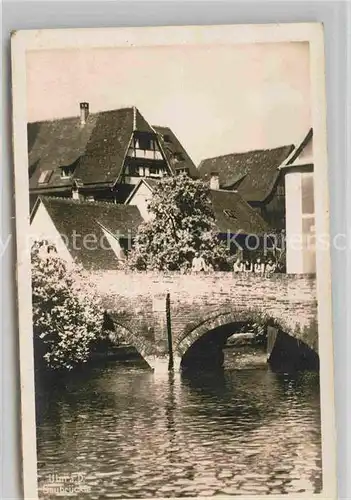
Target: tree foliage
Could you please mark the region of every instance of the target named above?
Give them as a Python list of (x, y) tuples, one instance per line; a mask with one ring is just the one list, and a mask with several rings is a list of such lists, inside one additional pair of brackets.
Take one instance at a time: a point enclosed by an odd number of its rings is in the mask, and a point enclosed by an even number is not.
[(167, 177), (158, 182), (148, 208), (152, 218), (140, 226), (134, 243), (134, 247), (129, 255), (128, 264), (130, 268), (141, 270), (178, 270), (185, 271), (190, 268), (195, 252), (201, 253), (207, 265), (215, 269), (225, 269), (228, 265), (228, 251), (225, 244), (219, 241), (215, 224), (215, 219), (210, 199), (210, 191), (208, 186), (200, 180), (194, 180), (184, 174), (173, 177)]
[(36, 361), (48, 368), (69, 370), (88, 360), (92, 343), (97, 339), (101, 332), (103, 319), (103, 311), (94, 290), (84, 274), (84, 270), (77, 265), (68, 268), (67, 263), (58, 256), (55, 247), (44, 241), (36, 241), (32, 247), (31, 255), (32, 267), (32, 303), (34, 340)]

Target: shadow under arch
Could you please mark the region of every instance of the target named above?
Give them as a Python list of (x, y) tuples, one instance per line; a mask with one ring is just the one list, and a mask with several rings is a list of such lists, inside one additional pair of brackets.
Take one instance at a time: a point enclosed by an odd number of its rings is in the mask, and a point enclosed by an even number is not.
[(111, 313), (105, 312), (105, 318), (107, 318), (106, 324), (116, 333), (120, 335), (126, 343), (134, 347), (137, 352), (149, 367), (153, 369), (148, 360), (150, 355), (153, 351), (153, 346), (151, 342), (144, 338), (136, 335), (126, 326), (120, 321), (115, 317)]
[(223, 349), (229, 337), (241, 332), (244, 326), (255, 326), (257, 331), (261, 329), (262, 333), (263, 347), (267, 347), (267, 327), (274, 327), (275, 335), (273, 351), (269, 352), (269, 363), (279, 369), (287, 365), (293, 371), (310, 367), (314, 369), (319, 367), (318, 355), (301, 341), (294, 338), (294, 333), (284, 320), (275, 318), (261, 311), (249, 309), (244, 311), (233, 310), (221, 312), (203, 320), (194, 327), (187, 330), (177, 343), (175, 348), (180, 360), (181, 369), (219, 369), (223, 368), (224, 356)]
[(261, 311), (246, 309), (248, 310), (233, 310), (220, 312), (202, 320), (197, 325), (187, 328), (176, 344), (176, 351), (181, 358), (191, 346), (195, 342), (210, 331), (229, 324), (252, 324), (257, 323), (261, 325), (270, 325), (282, 330), (287, 331), (289, 330), (283, 321), (274, 318)]

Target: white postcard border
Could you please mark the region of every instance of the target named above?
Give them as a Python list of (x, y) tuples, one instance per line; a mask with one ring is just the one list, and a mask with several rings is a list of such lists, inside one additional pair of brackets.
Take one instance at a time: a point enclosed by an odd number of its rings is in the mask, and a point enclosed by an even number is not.
[[(316, 233), (329, 234), (329, 205), (326, 139), (326, 105), (323, 26), (317, 23), (300, 23), (302, 24), (197, 26), (170, 27), (33, 30), (14, 32), (12, 36), (12, 74), (13, 120), (16, 210), (17, 274), (20, 360), (23, 488), (25, 499), (37, 499), (36, 437), (35, 416), (30, 273), (30, 261), (27, 249), (27, 236), (29, 232), (28, 167), (27, 147), (26, 56), (27, 51), (36, 50), (149, 46), (194, 45), (214, 45), (255, 43), (310, 42), (312, 119), (314, 134), (315, 166), (318, 173), (315, 177)], [(330, 251), (317, 252), (317, 284), (320, 369), (322, 437), (323, 491), (312, 498), (336, 499), (336, 442), (334, 406), (334, 394)], [(256, 495), (239, 497), (244, 500), (258, 500), (268, 497)], [(300, 498), (306, 495), (288, 495), (289, 499)], [(284, 494), (273, 498), (287, 498)]]

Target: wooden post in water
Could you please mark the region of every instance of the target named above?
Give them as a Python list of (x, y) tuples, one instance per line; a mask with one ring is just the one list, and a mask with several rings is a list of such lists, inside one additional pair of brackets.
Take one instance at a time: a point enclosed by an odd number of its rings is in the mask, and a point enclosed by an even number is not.
[(173, 345), (172, 336), (171, 321), (170, 300), (170, 293), (167, 293), (166, 298), (166, 315), (167, 327), (168, 349), (169, 358), (168, 369), (169, 371), (173, 370), (174, 365), (173, 354)]

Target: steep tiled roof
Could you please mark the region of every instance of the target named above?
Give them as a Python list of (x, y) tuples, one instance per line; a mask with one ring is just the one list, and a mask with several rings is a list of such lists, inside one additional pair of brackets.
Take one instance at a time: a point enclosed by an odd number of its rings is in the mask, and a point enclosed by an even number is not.
[(74, 178), (80, 179), (84, 183), (112, 183), (117, 179), (120, 173), (134, 127), (141, 131), (153, 131), (138, 111), (131, 107), (110, 111), (104, 111), (97, 113), (90, 113), (84, 126), (81, 126), (79, 117), (67, 118), (28, 124), (28, 135), (29, 169), (34, 171), (30, 179), (30, 188), (37, 187), (40, 175), (45, 170), (54, 171), (47, 185), (56, 186), (72, 185), (72, 179), (60, 179), (60, 167), (75, 164)]
[[(86, 184), (100, 182), (106, 182), (110, 183), (116, 181), (121, 173), (124, 160), (126, 155), (133, 130), (133, 125), (137, 131), (154, 133), (139, 111), (132, 108), (126, 108), (117, 110), (103, 112), (99, 114), (93, 131), (86, 146), (85, 154), (83, 155), (75, 172), (75, 177), (80, 179)], [(134, 112), (136, 113), (135, 119)]]
[(217, 227), (219, 232), (223, 234), (231, 233), (236, 234), (240, 233), (245, 234), (254, 234), (261, 235), (269, 231), (269, 227), (259, 214), (236, 192), (224, 190), (211, 190), (211, 200)]
[[(248, 234), (256, 234), (260, 235), (269, 231), (269, 227), (263, 219), (237, 192), (226, 190), (210, 190), (210, 198), (215, 218), (217, 228), (219, 233), (225, 234), (230, 233), (235, 234), (239, 233)], [(149, 187), (152, 193), (155, 187), (156, 181), (151, 183), (147, 180), (143, 180), (137, 185), (136, 185), (126, 203), (133, 203), (134, 194), (138, 191), (140, 184), (144, 181)]]
[(220, 188), (226, 189), (235, 188), (242, 197), (247, 201), (264, 201), (270, 193), (279, 175), (278, 168), (291, 152), (295, 146), (290, 145), (268, 150), (257, 150), (243, 153), (231, 154), (203, 160), (199, 166), (199, 170), (200, 176), (204, 179), (209, 179), (212, 171), (218, 173)]
[[(151, 127), (136, 108), (130, 107), (121, 109), (91, 113), (87, 117), (85, 125), (81, 126), (79, 117), (73, 117), (32, 123), (28, 123), (28, 144), (30, 183), (30, 189), (57, 187), (61, 188), (70, 187), (75, 179), (86, 185), (99, 183), (111, 185), (117, 180), (120, 175), (133, 131), (156, 133), (167, 161), (174, 174), (178, 168), (188, 168), (191, 176), (198, 176), (196, 167), (172, 131), (166, 127)], [(75, 166), (73, 178), (62, 178), (60, 167)], [(52, 172), (48, 175), (46, 184), (39, 184), (39, 179), (44, 171)]]
[(72, 179), (61, 179), (61, 171), (59, 167), (72, 165), (83, 155), (90, 137), (95, 127), (98, 115), (91, 114), (88, 118), (86, 125), (81, 127), (79, 117), (67, 118), (49, 121), (29, 123), (27, 129), (28, 139), (29, 170), (30, 174), (29, 188), (36, 188), (41, 174), (45, 171), (53, 172), (46, 185), (55, 186), (68, 186), (72, 184)]
[[(80, 262), (88, 269), (115, 269), (118, 263), (116, 257), (107, 240), (101, 227), (102, 226), (118, 238), (126, 237), (135, 235), (142, 218), (137, 207), (117, 204), (98, 202), (84, 202), (70, 199), (39, 196), (39, 201), (43, 203), (53, 222), (59, 234), (64, 235), (64, 241), (68, 241), (68, 248), (72, 256)], [(88, 238), (88, 234), (98, 243), (94, 245), (90, 241), (90, 246), (82, 244), (84, 237)], [(78, 243), (74, 246), (74, 237)], [(34, 207), (33, 219), (36, 210)]]
[(181, 144), (176, 136), (169, 127), (165, 127), (157, 126), (153, 126), (153, 128), (156, 132), (158, 136), (160, 144), (165, 155), (168, 163), (174, 173), (179, 169), (188, 169), (190, 177), (197, 178), (199, 177), (198, 171), (196, 167), (188, 154)]

